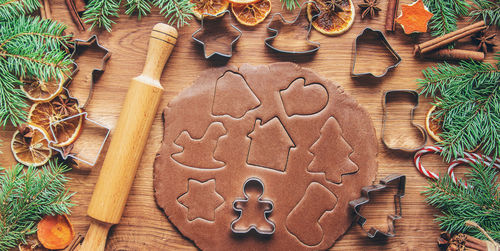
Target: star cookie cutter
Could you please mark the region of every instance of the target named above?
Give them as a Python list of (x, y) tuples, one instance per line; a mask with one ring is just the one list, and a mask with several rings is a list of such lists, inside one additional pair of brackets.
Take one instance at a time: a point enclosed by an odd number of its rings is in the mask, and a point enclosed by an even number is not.
[[(401, 63), (402, 59), (391, 46), (384, 35), (381, 31), (372, 29), (367, 26), (355, 39), (353, 45), (353, 52), (351, 72), (351, 77), (355, 77), (368, 76), (378, 78), (384, 77), (390, 70), (396, 67)], [(388, 66), (380, 75), (376, 75), (371, 72), (367, 72), (355, 73), (358, 40), (366, 36), (375, 36), (377, 40), (381, 41), (382, 43), (396, 60), (394, 64)]]
[[(237, 31), (238, 35), (232, 40), (229, 46), (229, 51), (228, 53), (217, 51), (215, 51), (209, 55), (207, 55), (207, 51), (206, 49), (208, 41), (202, 40), (204, 39), (197, 38), (197, 34), (203, 30), (207, 24), (205, 23), (211, 22), (216, 24), (214, 25), (218, 25), (217, 21), (218, 22), (222, 22), (227, 13), (230, 18), (231, 14), (229, 10), (226, 10), (216, 15), (205, 13), (202, 15), (200, 28), (193, 33), (191, 37), (195, 41), (201, 45), (203, 49), (203, 52), (205, 59), (210, 59), (215, 56), (219, 56), (228, 59), (232, 57), (234, 44), (239, 40), (242, 35), (242, 31), (235, 26), (231, 21), (229, 21), (230, 25), (233, 29)], [(222, 33), (218, 36), (215, 34), (211, 34), (210, 37), (213, 37), (213, 41), (217, 42), (217, 37), (227, 36), (231, 36), (227, 32), (226, 33)], [(231, 18), (228, 19), (231, 20)]]
[[(275, 230), (275, 224), (267, 218), (274, 209), (274, 203), (270, 200), (263, 200), (262, 197), (264, 193), (264, 185), (262, 181), (257, 178), (253, 177), (246, 180), (243, 186), (243, 192), (246, 199), (237, 199), (233, 201), (233, 210), (238, 213), (238, 217), (231, 223), (231, 229), (233, 233), (238, 234), (244, 234), (248, 233), (253, 229), (258, 233), (264, 235), (270, 235), (274, 234)], [(236, 229), (234, 224), (241, 219), (243, 210), (237, 207), (237, 203), (242, 203), (248, 202), (249, 198), (248, 194), (246, 193), (247, 185), (252, 184), (250, 183), (255, 183), (259, 188), (263, 192), (257, 197), (258, 202), (269, 203), (271, 208), (263, 211), (263, 216), (267, 223), (270, 224), (272, 229), (268, 231), (264, 230), (260, 230), (257, 226), (253, 224), (249, 227), (245, 229)]]
[[(280, 12), (273, 15), (267, 26), (267, 29), (272, 35), (268, 37), (264, 40), (266, 46), (273, 50), (277, 52), (283, 53), (294, 54), (310, 54), (316, 52), (321, 48), (320, 43), (309, 40), (312, 24), (309, 20), (306, 28), (307, 33), (305, 38), (307, 43), (311, 46), (311, 49), (299, 50), (294, 50), (282, 49), (278, 48), (274, 45), (274, 41), (276, 37), (280, 34), (280, 28), (272, 28), (273, 22), (278, 21), (280, 25), (288, 25), (297, 26), (297, 29), (305, 29), (300, 22), (301, 16), (305, 16), (306, 20), (308, 20), (306, 15), (307, 5), (313, 4), (317, 7), (316, 2), (312, 1), (308, 1), (303, 3), (295, 19), (287, 21)], [(311, 20), (315, 18), (322, 13), (320, 12), (312, 17)], [(275, 20), (275, 17), (278, 17), (278, 20)], [(294, 41), (297, 39), (293, 39)]]
[[(94, 44), (100, 49), (105, 52), (105, 54), (102, 59), (102, 63), (100, 68), (94, 68), (91, 73), (91, 81), (90, 86), (89, 93), (87, 98), (83, 104), (83, 106), (79, 106), (79, 108), (86, 108), (91, 99), (93, 94), (94, 87), (97, 81), (101, 76), (104, 73), (107, 62), (111, 56), (111, 52), (106, 48), (100, 44), (97, 36), (93, 35), (87, 40), (82, 40), (76, 39), (75, 42), (72, 54), (71, 54), (70, 58), (74, 60), (80, 53), (80, 51), (90, 47)], [(79, 66), (75, 61), (74, 65), (74, 69), (70, 76), (74, 76), (79, 70)], [(65, 85), (67, 88), (72, 83), (72, 79), (69, 79)]]
[[(395, 232), (394, 221), (402, 218), (402, 212), (401, 199), (405, 194), (405, 188), (406, 176), (399, 174), (392, 174), (382, 179), (381, 179), (379, 184), (363, 187), (361, 191), (362, 195), (360, 198), (350, 201), (349, 204), (356, 214), (357, 222), (366, 233), (369, 238), (374, 238), (379, 235), (386, 237), (395, 237)], [(368, 230), (365, 229), (364, 226), (367, 220), (360, 212), (360, 208), (365, 204), (370, 203), (370, 193), (375, 191), (379, 191), (387, 188), (388, 184), (395, 182), (398, 182), (398, 192), (394, 195), (395, 213), (387, 215), (388, 231), (383, 231), (379, 229), (372, 227)]]
[[(382, 123), (381, 138), (383, 143), (386, 148), (393, 150), (398, 150), (406, 152), (414, 152), (424, 147), (427, 141), (427, 133), (423, 127), (419, 125), (414, 123), (414, 113), (417, 108), (419, 104), (419, 96), (417, 92), (413, 90), (390, 90), (384, 92), (382, 102), (383, 114)], [(393, 146), (388, 143), (385, 139), (385, 130), (387, 118), (387, 104), (392, 98), (391, 96), (395, 94), (408, 94), (411, 101), (413, 101), (414, 105), (410, 112), (410, 122), (412, 126), (418, 129), (421, 135), (422, 139), (420, 143), (417, 147), (412, 148), (408, 148), (400, 146)]]

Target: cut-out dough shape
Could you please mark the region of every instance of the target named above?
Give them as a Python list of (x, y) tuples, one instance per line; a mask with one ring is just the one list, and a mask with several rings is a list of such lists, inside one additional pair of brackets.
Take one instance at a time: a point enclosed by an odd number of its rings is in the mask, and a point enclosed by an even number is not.
[(251, 138), (250, 147), (247, 160), (247, 163), (252, 165), (269, 168), (279, 171), (284, 172), (287, 164), (289, 152), (291, 147), (295, 147), (294, 143), (287, 132), (282, 123), (277, 117), (275, 117), (263, 125), (262, 126), (260, 118), (255, 121), (254, 130), (247, 136)]
[(233, 209), (240, 214), (231, 224), (231, 230), (235, 233), (247, 233), (253, 229), (260, 234), (273, 234), (275, 230), (275, 224), (267, 218), (272, 211), (274, 206), (272, 201), (262, 199), (264, 188), (262, 181), (256, 178), (250, 178), (244, 183), (243, 190), (245, 199), (236, 199), (233, 203)]
[(286, 226), (289, 232), (295, 236), (302, 243), (309, 246), (314, 246), (318, 244), (322, 241), (324, 233), (322, 226), (318, 223), (323, 214), (328, 211), (332, 211), (335, 207), (337, 202), (337, 197), (325, 187), (317, 182), (313, 182), (308, 186), (304, 195), (300, 201), (286, 218)]
[(217, 80), (216, 85), (214, 99), (212, 109), (212, 113), (217, 116), (228, 115), (234, 118), (242, 118), (248, 111), (253, 109), (260, 105), (260, 102), (248, 85), (244, 78), (239, 74), (228, 71), (222, 77)]
[(305, 81), (302, 77), (292, 82), (287, 89), (281, 90), (280, 93), (283, 104), (285, 111), (288, 116), (299, 115), (311, 115), (319, 112), (325, 108), (328, 102), (328, 94), (326, 88), (320, 84), (316, 83), (305, 85)]
[(198, 218), (204, 219), (208, 221), (215, 221), (215, 210), (224, 203), (224, 199), (216, 190), (216, 184), (215, 179), (211, 179), (204, 182), (192, 179), (189, 179), (188, 183), (187, 192), (178, 197), (177, 201), (188, 209), (187, 214), (187, 218), (190, 222)]
[(218, 140), (221, 136), (226, 134), (226, 130), (221, 122), (215, 122), (210, 124), (205, 133), (200, 139), (194, 139), (187, 131), (183, 131), (175, 141), (175, 144), (183, 148), (184, 149), (180, 152), (172, 154), (172, 158), (179, 163), (193, 168), (214, 169), (223, 167), (225, 163), (214, 158), (214, 154)]
[(347, 143), (342, 134), (342, 130), (336, 119), (334, 117), (330, 117), (323, 126), (320, 131), (320, 136), (311, 147), (309, 150), (315, 156), (307, 168), (307, 170), (311, 172), (322, 172), (325, 174), (325, 178), (329, 181), (337, 184), (342, 182), (342, 175), (358, 172), (359, 168), (350, 158), (350, 156), (353, 151), (352, 147)]

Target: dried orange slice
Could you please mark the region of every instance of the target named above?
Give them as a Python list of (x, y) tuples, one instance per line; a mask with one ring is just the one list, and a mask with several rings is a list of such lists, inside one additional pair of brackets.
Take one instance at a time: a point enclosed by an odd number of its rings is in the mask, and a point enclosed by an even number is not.
[(72, 241), (75, 235), (73, 227), (71, 223), (66, 215), (58, 215), (54, 216), (46, 215), (42, 219), (37, 226), (37, 236), (39, 240), (45, 248), (53, 250), (56, 249), (63, 249), (67, 247)]
[(313, 0), (317, 4), (309, 3), (307, 7), (307, 13), (309, 21), (312, 21), (312, 24), (315, 29), (323, 34), (328, 35), (339, 35), (349, 30), (353, 23), (355, 18), (355, 9), (353, 4), (351, 0)]
[(257, 2), (250, 4), (237, 4), (233, 3), (231, 6), (232, 13), (233, 13), (239, 23), (248, 26), (254, 26), (264, 21), (271, 11), (271, 0), (261, 0)]
[[(52, 146), (61, 147), (69, 145), (75, 141), (80, 134), (83, 120), (83, 116), (78, 116), (71, 118), (69, 118), (83, 112), (78, 106), (77, 100), (72, 98), (66, 93), (62, 93), (50, 102), (32, 104), (29, 114), (29, 122), (41, 127), (49, 133), (49, 137), (51, 141), (57, 141)], [(54, 123), (52, 127), (55, 138), (54, 140), (50, 126), (50, 123)]]
[(439, 135), (442, 131), (441, 127), (441, 123), (439, 119), (435, 119), (432, 115), (432, 114), (437, 108), (437, 107), (433, 105), (429, 110), (428, 112), (427, 112), (425, 125), (427, 133), (436, 141), (439, 142), (443, 140)]
[(228, 10), (227, 9), (229, 5), (229, 1), (227, 0), (190, 0), (190, 1), (193, 5), (192, 10), (194, 15), (197, 19), (201, 20), (203, 15), (205, 14), (215, 15), (213, 16), (219, 17), (223, 15), (219, 15), (226, 10)]
[(48, 146), (48, 134), (44, 129), (32, 124), (26, 124), (21, 126), (14, 134), (11, 143), (11, 149), (15, 159), (20, 163), (27, 166), (39, 166), (43, 165), (48, 162), (52, 155), (52, 150)]
[(21, 80), (26, 83), (20, 87), (21, 89), (30, 100), (37, 102), (45, 102), (51, 100), (61, 93), (65, 79), (60, 73), (59, 75), (60, 77), (56, 79), (51, 79), (50, 81), (34, 80), (27, 81), (25, 80)]
[(230, 3), (235, 4), (251, 4), (261, 1), (259, 0), (229, 0)]

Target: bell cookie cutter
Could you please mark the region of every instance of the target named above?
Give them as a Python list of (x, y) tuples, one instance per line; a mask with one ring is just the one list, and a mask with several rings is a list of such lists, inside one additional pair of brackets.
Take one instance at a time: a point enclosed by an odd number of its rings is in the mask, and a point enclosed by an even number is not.
[[(402, 59), (397, 53), (391, 46), (387, 40), (385, 36), (382, 31), (372, 29), (367, 26), (355, 39), (353, 45), (353, 52), (351, 73), (351, 77), (355, 77), (368, 76), (378, 78), (384, 77), (388, 72), (391, 69), (395, 68), (401, 63)], [(386, 68), (384, 70), (380, 75), (374, 75), (373, 73), (369, 72), (355, 73), (356, 60), (357, 56), (357, 51), (358, 41), (365, 36), (369, 36), (374, 35), (377, 39), (381, 41), (382, 43), (396, 60), (394, 64), (390, 65)]]
[(242, 35), (242, 31), (235, 26), (231, 21), (229, 21), (232, 28), (237, 31), (238, 35), (233, 39), (229, 45), (230, 49), (229, 53), (225, 53), (216, 51), (207, 56), (206, 47), (207, 43), (196, 37), (198, 33), (200, 33), (205, 27), (205, 19), (216, 22), (220, 22), (219, 18), (222, 19), (227, 15), (231, 16), (230, 10), (226, 10), (216, 15), (205, 13), (202, 15), (200, 28), (193, 33), (191, 37), (195, 41), (201, 45), (203, 49), (203, 52), (205, 59), (210, 59), (216, 55), (224, 58), (228, 59), (232, 57), (233, 47), (235, 43), (239, 40)]
[[(248, 233), (253, 229), (258, 233), (264, 235), (270, 235), (274, 234), (275, 230), (275, 225), (272, 221), (268, 219), (268, 217), (274, 209), (274, 203), (270, 200), (263, 200), (262, 197), (264, 193), (264, 185), (262, 181), (257, 178), (253, 177), (246, 180), (243, 186), (243, 190), (245, 199), (237, 199), (233, 201), (233, 210), (238, 213), (238, 217), (234, 220), (232, 222), (230, 227), (232, 232), (236, 234), (244, 234)], [(270, 225), (272, 229), (268, 231), (259, 229), (258, 226), (253, 225), (253, 224), (249, 227), (245, 229), (236, 229), (234, 225), (242, 218), (243, 209), (237, 207), (237, 203), (244, 203), (248, 202), (249, 198), (248, 194), (246, 192), (247, 186), (251, 183), (256, 183), (262, 191), (260, 195), (259, 195), (257, 199), (259, 203), (264, 203), (269, 204), (271, 208), (263, 211), (263, 216), (266, 222)]]
[[(405, 190), (406, 176), (399, 174), (392, 174), (382, 179), (381, 179), (379, 184), (363, 187), (361, 191), (362, 197), (356, 199), (349, 202), (350, 207), (353, 209), (355, 214), (356, 214), (357, 222), (366, 233), (369, 238), (374, 238), (379, 235), (386, 237), (395, 237), (395, 230), (394, 221), (402, 218), (402, 212), (401, 199), (405, 194)], [(372, 227), (368, 230), (365, 229), (364, 226), (367, 220), (360, 212), (360, 208), (365, 204), (370, 203), (370, 193), (375, 191), (379, 191), (387, 188), (388, 185), (394, 182), (398, 182), (397, 192), (394, 196), (395, 212), (396, 213), (387, 215), (387, 221), (388, 227), (387, 231), (385, 231)]]
[[(382, 121), (381, 138), (383, 143), (386, 148), (393, 150), (398, 150), (406, 152), (414, 152), (424, 147), (427, 141), (427, 133), (423, 127), (419, 125), (414, 123), (414, 113), (418, 106), (419, 102), (419, 96), (417, 92), (413, 90), (390, 90), (384, 92), (382, 100), (383, 116)], [(385, 130), (387, 118), (387, 107), (386, 109), (387, 104), (392, 97), (390, 96), (398, 93), (409, 94), (411, 99), (415, 105), (413, 107), (410, 111), (410, 122), (412, 126), (418, 129), (422, 137), (422, 141), (417, 147), (413, 148), (409, 148), (397, 146), (392, 146), (386, 142), (385, 137)]]
[[(277, 52), (283, 53), (294, 54), (308, 54), (313, 53), (319, 50), (321, 46), (319, 42), (316, 42), (309, 40), (312, 26), (312, 22), (308, 21), (307, 34), (305, 38), (307, 43), (309, 43), (312, 47), (312, 49), (300, 51), (293, 51), (280, 49), (274, 46), (273, 43), (275, 39), (279, 34), (279, 30), (271, 27), (276, 16), (283, 25), (294, 25), (299, 19), (303, 15), (302, 12), (307, 10), (307, 5), (312, 4), (317, 6), (316, 2), (312, 1), (307, 1), (302, 4), (296, 18), (291, 21), (286, 21), (281, 13), (277, 13), (273, 15), (267, 26), (267, 30), (271, 33), (275, 33), (264, 40), (266, 46), (273, 50)], [(315, 18), (321, 14), (321, 10), (318, 14), (314, 15), (311, 19)]]
[[(105, 52), (105, 54), (102, 59), (102, 63), (100, 68), (94, 68), (91, 73), (91, 82), (88, 96), (86, 100), (83, 105), (78, 108), (86, 108), (91, 99), (93, 94), (94, 86), (97, 81), (104, 72), (107, 62), (111, 56), (111, 52), (106, 48), (100, 44), (97, 36), (93, 35), (87, 40), (82, 40), (76, 39), (74, 46), (73, 51), (70, 57), (74, 60), (79, 54), (79, 52), (82, 48), (86, 48), (90, 47), (95, 44), (99, 48)], [(75, 68), (71, 74), (73, 77), (79, 70), (79, 65), (75, 62)], [(72, 83), (72, 79), (69, 79), (65, 85), (67, 88)]]

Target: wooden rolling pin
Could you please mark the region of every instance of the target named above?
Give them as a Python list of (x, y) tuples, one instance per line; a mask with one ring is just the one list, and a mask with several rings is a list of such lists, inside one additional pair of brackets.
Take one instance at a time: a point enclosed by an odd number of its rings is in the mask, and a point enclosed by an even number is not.
[(91, 251), (104, 250), (109, 229), (113, 225), (118, 223), (122, 215), (142, 154), (144, 150), (163, 90), (159, 81), (165, 64), (175, 45), (178, 33), (175, 28), (166, 24), (160, 23), (154, 26), (149, 41), (149, 45), (145, 65), (141, 75), (132, 79), (108, 150), (88, 208), (88, 214), (93, 220), (85, 237), (80, 250)]

